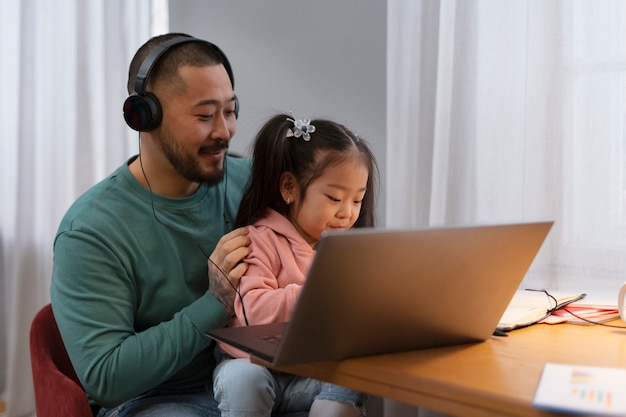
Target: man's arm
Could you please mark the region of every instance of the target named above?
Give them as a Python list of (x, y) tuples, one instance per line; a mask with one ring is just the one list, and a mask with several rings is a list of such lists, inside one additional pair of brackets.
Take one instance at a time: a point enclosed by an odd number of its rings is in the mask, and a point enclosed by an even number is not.
[[(167, 241), (163, 235), (157, 245), (151, 245), (159, 252), (168, 247), (168, 256), (149, 256), (136, 247), (122, 251), (117, 246), (105, 241), (101, 237), (78, 231), (63, 232), (55, 241), (55, 259), (51, 291), (53, 310), (70, 357), (78, 375), (90, 397), (102, 406), (114, 406), (177, 376), (183, 371), (185, 380), (210, 380), (212, 353), (208, 348), (211, 342), (203, 332), (208, 329), (223, 326), (228, 322), (228, 317), (222, 306), (210, 292), (194, 291), (181, 279), (185, 274), (181, 267), (206, 272), (203, 262), (196, 269), (187, 262), (180, 264), (185, 254), (192, 253), (196, 248), (176, 246), (180, 241)], [(228, 249), (223, 247), (221, 259), (229, 266)], [(140, 274), (147, 278), (139, 282), (133, 274)], [(133, 239), (130, 233), (125, 239)], [(188, 274), (197, 274), (189, 269)]]

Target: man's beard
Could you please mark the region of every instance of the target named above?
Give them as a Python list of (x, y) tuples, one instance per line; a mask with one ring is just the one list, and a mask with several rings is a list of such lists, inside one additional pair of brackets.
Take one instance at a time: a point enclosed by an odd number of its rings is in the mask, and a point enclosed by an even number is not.
[[(203, 172), (195, 156), (184, 151), (173, 135), (168, 131), (162, 128), (160, 137), (159, 144), (164, 154), (170, 163), (181, 176), (189, 181), (203, 183), (210, 186), (218, 183), (223, 179), (224, 173), (223, 164), (215, 164), (213, 171), (207, 173)], [(213, 152), (228, 148), (228, 142), (224, 141), (216, 141), (213, 146), (201, 148), (200, 152)]]

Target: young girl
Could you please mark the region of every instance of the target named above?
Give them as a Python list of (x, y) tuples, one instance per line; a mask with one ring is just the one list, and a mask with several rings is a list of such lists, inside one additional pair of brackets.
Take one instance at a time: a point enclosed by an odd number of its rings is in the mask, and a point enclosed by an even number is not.
[[(316, 245), (324, 230), (344, 230), (353, 227), (374, 227), (374, 201), (377, 172), (375, 158), (365, 142), (341, 124), (321, 119), (296, 119), (293, 115), (277, 114), (264, 125), (256, 137), (253, 154), (252, 177), (242, 199), (235, 226), (248, 226), (251, 254), (245, 259), (249, 268), (240, 281), (239, 296), (235, 301), (236, 317), (230, 326), (241, 326), (288, 321), (314, 256)], [(364, 404), (368, 396), (355, 391), (310, 379), (275, 373), (249, 362), (247, 354), (225, 344), (220, 344), (214, 382), (214, 393), (224, 417), (244, 415), (245, 405), (241, 406), (242, 398), (267, 395), (267, 414), (298, 411), (309, 412), (308, 416), (365, 416)]]

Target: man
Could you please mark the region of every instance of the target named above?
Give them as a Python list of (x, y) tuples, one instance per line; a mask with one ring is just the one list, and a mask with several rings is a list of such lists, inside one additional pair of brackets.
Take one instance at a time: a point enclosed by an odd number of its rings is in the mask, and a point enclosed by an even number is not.
[(129, 126), (139, 132), (140, 153), (77, 199), (61, 222), (54, 244), (54, 262), (51, 292), (53, 311), (71, 360), (92, 404), (102, 408), (99, 415), (117, 415), (220, 416), (212, 392), (212, 374), (215, 363), (212, 341), (203, 334), (205, 330), (226, 325), (233, 313), (232, 307), (238, 280), (247, 268), (241, 261), (248, 253), (248, 237), (243, 230), (231, 230), (241, 196), (249, 176), (248, 160), (226, 156), (228, 145), (236, 130), (237, 99), (234, 93), (234, 79), (226, 56), (215, 45), (181, 34), (168, 34), (151, 39), (138, 50), (130, 65), (129, 78), (129, 97), (124, 104), (124, 115)]

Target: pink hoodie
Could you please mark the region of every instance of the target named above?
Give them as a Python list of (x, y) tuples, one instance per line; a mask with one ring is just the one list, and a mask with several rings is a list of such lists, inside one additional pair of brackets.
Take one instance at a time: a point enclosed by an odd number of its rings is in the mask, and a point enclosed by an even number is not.
[[(245, 275), (241, 278), (240, 291), (249, 325), (288, 321), (296, 302), (316, 251), (304, 240), (289, 220), (277, 212), (270, 209), (267, 216), (248, 227), (249, 232), (251, 253), (245, 260), (249, 266)], [(245, 326), (241, 299), (237, 296), (234, 304), (237, 317), (227, 326), (231, 327)], [(247, 358), (248, 354), (229, 345), (219, 343), (220, 347), (233, 357)]]

